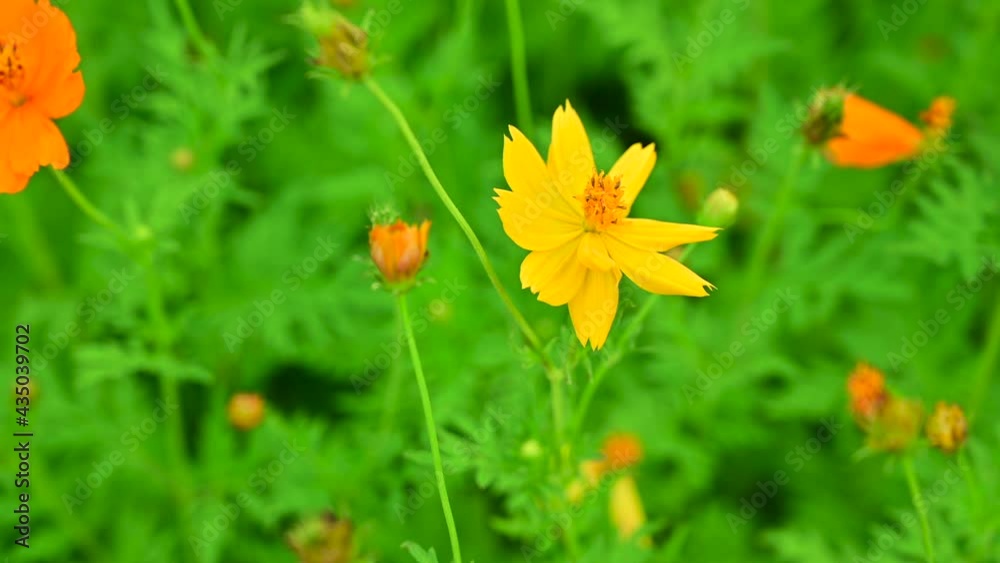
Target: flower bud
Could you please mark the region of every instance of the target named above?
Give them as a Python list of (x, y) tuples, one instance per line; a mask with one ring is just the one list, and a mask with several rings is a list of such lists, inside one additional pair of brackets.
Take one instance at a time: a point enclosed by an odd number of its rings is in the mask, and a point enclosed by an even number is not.
[(967, 421), (961, 408), (957, 405), (950, 405), (943, 402), (938, 402), (927, 423), (926, 434), (931, 444), (947, 453), (953, 453), (966, 441), (968, 429)]
[(193, 167), (195, 160), (195, 156), (192, 150), (186, 147), (179, 147), (172, 152), (170, 156), (170, 162), (174, 169), (181, 172), (189, 172)]
[(340, 519), (329, 513), (305, 520), (287, 534), (287, 541), (302, 563), (348, 563), (354, 560), (355, 553), (353, 524), (347, 519)]
[(919, 401), (890, 396), (884, 407), (871, 424), (868, 434), (868, 444), (872, 449), (882, 451), (901, 451), (907, 449), (916, 439), (920, 432), (923, 413), (923, 407)]
[(739, 208), (739, 201), (733, 192), (725, 188), (718, 188), (709, 194), (702, 206), (697, 223), (708, 226), (726, 228), (732, 225), (735, 221)]
[(941, 96), (934, 99), (928, 109), (920, 114), (921, 121), (926, 124), (927, 131), (931, 135), (943, 135), (947, 133), (952, 125), (952, 117), (957, 105), (955, 99), (947, 96)]
[(537, 459), (543, 454), (543, 448), (537, 439), (531, 439), (524, 442), (521, 447), (520, 450), (521, 457), (525, 459)]
[(847, 380), (847, 388), (850, 399), (850, 406), (852, 414), (861, 427), (867, 429), (875, 418), (881, 413), (889, 397), (885, 385), (884, 377), (881, 371), (864, 362), (859, 362)]
[(261, 396), (255, 393), (238, 393), (232, 397), (229, 403), (228, 410), (229, 419), (232, 425), (240, 430), (247, 431), (256, 428), (261, 422), (263, 418), (265, 409), (265, 402)]
[(401, 219), (390, 225), (376, 225), (371, 229), (369, 238), (371, 258), (388, 284), (405, 284), (412, 281), (421, 268), (428, 255), (427, 248), (428, 235), (431, 223), (425, 220), (419, 226), (406, 224)]
[(370, 70), (370, 55), (368, 49), (368, 33), (352, 23), (339, 13), (325, 5), (317, 6), (311, 0), (307, 0), (298, 11), (298, 20), (301, 26), (314, 36), (319, 41), (319, 53), (315, 60), (316, 65), (336, 70), (347, 78), (358, 79), (367, 75)]
[[(635, 479), (632, 475), (626, 475), (615, 482), (610, 493), (609, 506), (609, 511), (612, 522), (618, 532), (619, 538), (625, 541), (631, 540), (639, 530), (646, 524), (647, 518)], [(651, 546), (650, 537), (644, 536), (639, 539), (639, 545), (647, 548)]]
[(609, 436), (605, 441), (602, 448), (602, 452), (607, 463), (611, 469), (616, 471), (625, 469), (634, 465), (641, 461), (644, 455), (642, 444), (634, 434), (628, 433), (617, 433)]
[(839, 135), (844, 116), (844, 100), (850, 92), (842, 86), (837, 86), (832, 88), (818, 90), (810, 103), (807, 116), (802, 127), (802, 133), (809, 144), (816, 146), (822, 145)]

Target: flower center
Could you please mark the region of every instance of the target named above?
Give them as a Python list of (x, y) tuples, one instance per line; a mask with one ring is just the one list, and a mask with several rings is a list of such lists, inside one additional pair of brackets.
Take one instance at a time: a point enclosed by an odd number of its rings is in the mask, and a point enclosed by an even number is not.
[(576, 197), (582, 201), (585, 219), (590, 230), (601, 231), (618, 222), (626, 216), (627, 209), (623, 203), (624, 191), (621, 186), (621, 177), (608, 177), (603, 171), (595, 171), (583, 193)]
[(16, 107), (22, 105), (25, 101), (25, 96), (18, 91), (25, 77), (25, 71), (22, 62), (17, 41), (0, 39), (0, 91), (5, 94), (11, 104)]

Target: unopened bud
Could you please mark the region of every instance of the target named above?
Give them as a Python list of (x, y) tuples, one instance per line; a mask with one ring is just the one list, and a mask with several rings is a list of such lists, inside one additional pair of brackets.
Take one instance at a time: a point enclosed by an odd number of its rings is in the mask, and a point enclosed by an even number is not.
[(530, 439), (522, 444), (520, 451), (521, 457), (527, 459), (537, 459), (543, 452), (542, 447), (538, 440)]
[(370, 71), (370, 57), (368, 49), (368, 33), (352, 23), (338, 12), (326, 5), (316, 5), (311, 0), (307, 0), (300, 9), (297, 16), (298, 23), (319, 41), (319, 51), (315, 61), (318, 66), (334, 69), (349, 79), (360, 79)]
[(844, 100), (850, 93), (847, 89), (841, 86), (818, 90), (810, 103), (807, 116), (802, 128), (802, 133), (809, 144), (816, 146), (822, 145), (840, 134), (840, 128), (844, 118)]
[(931, 444), (947, 453), (952, 453), (962, 446), (967, 437), (968, 427), (966, 418), (961, 408), (957, 405), (950, 405), (943, 402), (938, 402), (927, 423), (926, 434)]
[(253, 393), (240, 393), (233, 396), (229, 403), (228, 410), (229, 419), (232, 425), (240, 430), (247, 431), (256, 428), (261, 422), (263, 418), (265, 409), (265, 403), (263, 399), (260, 395)]
[(189, 172), (194, 164), (195, 156), (192, 150), (186, 147), (180, 147), (173, 151), (170, 157), (171, 165), (177, 170), (181, 172)]
[(868, 435), (868, 444), (873, 450), (888, 451), (901, 451), (907, 449), (916, 439), (920, 432), (923, 413), (923, 408), (920, 401), (890, 396), (883, 409), (872, 422)]
[(704, 203), (698, 218), (698, 223), (706, 226), (726, 228), (730, 226), (735, 222), (739, 207), (739, 201), (733, 192), (725, 188), (718, 188), (709, 194)]

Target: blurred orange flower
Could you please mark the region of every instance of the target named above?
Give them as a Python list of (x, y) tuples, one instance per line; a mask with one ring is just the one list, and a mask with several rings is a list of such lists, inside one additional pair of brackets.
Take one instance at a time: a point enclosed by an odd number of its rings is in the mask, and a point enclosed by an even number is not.
[(947, 133), (952, 125), (952, 117), (957, 105), (955, 99), (947, 96), (941, 96), (934, 99), (928, 109), (920, 114), (920, 118), (926, 125), (929, 133), (933, 135), (941, 135)]
[(81, 105), (85, 90), (82, 74), (76, 70), (80, 62), (74, 29), (66, 15), (47, 0), (4, 0), (0, 12), (0, 138), (4, 139), (0, 153), (0, 193), (16, 193), (23, 190), (31, 177), (40, 167), (50, 165), (59, 169), (67, 167), (70, 161), (68, 145), (53, 120), (67, 116)]
[(879, 167), (914, 158), (919, 155), (925, 136), (917, 127), (898, 115), (871, 102), (853, 93), (847, 93), (843, 100), (843, 111), (838, 134), (826, 143), (826, 153), (831, 162), (840, 167), (872, 168)]
[(426, 220), (418, 226), (406, 224), (400, 219), (390, 225), (376, 225), (371, 229), (369, 238), (371, 257), (387, 283), (393, 284), (411, 281), (421, 268), (428, 254), (427, 249), (428, 236), (431, 223)]
[(263, 420), (265, 409), (265, 401), (259, 394), (253, 393), (238, 393), (232, 397), (228, 406), (228, 413), (231, 424), (238, 429), (246, 431), (256, 428)]
[(579, 116), (568, 102), (555, 112), (547, 163), (518, 128), (510, 126), (510, 138), (505, 138), (503, 156), (504, 174), (511, 191), (496, 189), (500, 217), (506, 234), (519, 246), (530, 252), (521, 265), (521, 285), (537, 294), (540, 301), (555, 306), (567, 305), (578, 340), (598, 350), (604, 345), (617, 312), (620, 281), (623, 273), (644, 290), (665, 295), (707, 296), (711, 284), (663, 252), (680, 245), (714, 239), (719, 229), (628, 217), (633, 204), (653, 170), (656, 158), (654, 145), (633, 144), (607, 172), (597, 170), (589, 138)]
[(626, 468), (636, 464), (641, 461), (644, 455), (642, 444), (636, 436), (630, 433), (617, 433), (609, 436), (605, 441), (602, 450), (604, 456), (611, 469), (618, 470)]
[(884, 407), (888, 399), (888, 393), (886, 389), (884, 376), (881, 371), (864, 362), (859, 362), (849, 377), (847, 383), (847, 388), (850, 398), (851, 411), (860, 424), (865, 425), (877, 417)]
[(957, 405), (938, 402), (927, 423), (926, 432), (929, 440), (932, 445), (947, 453), (955, 452), (966, 440), (968, 431), (968, 424), (962, 409)]

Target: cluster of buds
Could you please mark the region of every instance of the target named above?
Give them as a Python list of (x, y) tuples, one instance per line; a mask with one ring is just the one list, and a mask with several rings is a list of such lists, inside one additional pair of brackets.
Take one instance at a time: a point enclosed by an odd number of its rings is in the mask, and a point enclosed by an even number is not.
[[(611, 479), (611, 488), (609, 496), (609, 514), (612, 523), (622, 541), (631, 541), (646, 523), (647, 519), (635, 477), (631, 470), (643, 460), (644, 452), (641, 442), (635, 435), (627, 433), (617, 433), (609, 436), (602, 445), (602, 458), (582, 462), (580, 468), (581, 477), (571, 483), (567, 491), (568, 498), (574, 504), (580, 504), (587, 492), (598, 488), (605, 479)], [(640, 536), (637, 543), (643, 547), (651, 547), (651, 539), (647, 536)]]
[[(852, 416), (867, 436), (867, 444), (872, 450), (898, 452), (908, 449), (921, 434), (924, 411), (921, 401), (893, 395), (886, 387), (884, 374), (876, 368), (861, 361), (847, 379), (847, 388)], [(955, 452), (964, 442), (967, 434), (966, 420), (960, 407), (939, 402), (926, 425), (926, 435), (931, 445), (947, 453)]]
[(331, 8), (328, 4), (322, 3), (318, 5), (311, 0), (306, 0), (298, 12), (297, 22), (317, 40), (319, 47), (314, 63), (318, 66), (334, 70), (349, 79), (358, 80), (366, 76), (371, 68), (371, 58), (368, 46), (368, 33)]

